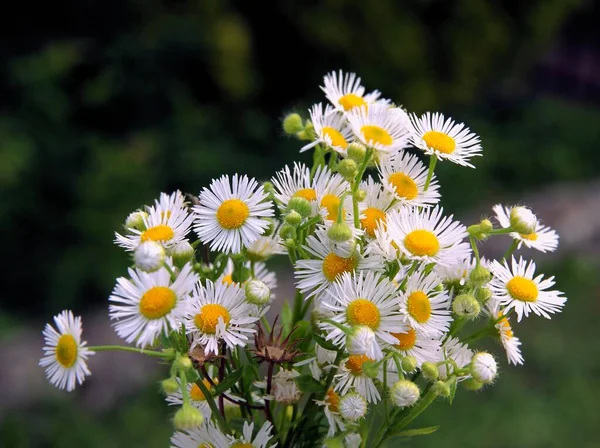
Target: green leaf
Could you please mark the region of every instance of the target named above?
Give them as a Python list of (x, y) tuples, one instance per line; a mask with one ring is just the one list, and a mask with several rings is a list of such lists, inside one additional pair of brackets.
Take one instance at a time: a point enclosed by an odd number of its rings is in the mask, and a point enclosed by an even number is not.
[(330, 341), (327, 340), (318, 334), (317, 333), (313, 333), (312, 335), (313, 339), (317, 342), (318, 346), (319, 344), (322, 348), (333, 351), (337, 351), (337, 347)]
[(239, 379), (241, 378), (244, 371), (247, 367), (243, 365), (243, 367), (230, 373), (231, 374), (227, 375), (221, 383), (219, 383), (215, 389), (214, 395), (217, 396), (229, 390), (232, 386), (236, 384)]
[(280, 319), (281, 325), (285, 328), (287, 328), (291, 326), (292, 320), (292, 312), (289, 303), (285, 300), (281, 309), (280, 315)]
[(324, 391), (324, 386), (320, 382), (316, 380), (310, 375), (302, 375), (295, 378), (295, 381), (300, 390), (305, 393), (320, 393)]
[(433, 426), (429, 427), (405, 430), (397, 432), (393, 432), (390, 436), (390, 438), (411, 437), (415, 436), (428, 435), (433, 433), (437, 431), (440, 427), (438, 424), (437, 426)]

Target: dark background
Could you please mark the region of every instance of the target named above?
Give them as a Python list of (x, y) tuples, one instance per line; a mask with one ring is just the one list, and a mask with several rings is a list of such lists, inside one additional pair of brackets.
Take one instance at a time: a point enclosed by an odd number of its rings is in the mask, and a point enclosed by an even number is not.
[(441, 402), (416, 425), (443, 424), (438, 434), (409, 441), (410, 446), (521, 447), (596, 446), (599, 433), (596, 406), (600, 367), (597, 335), (593, 332), (600, 311), (599, 248), (600, 172), (600, 8), (596, 2), (575, 0), (488, 1), (480, 0), (445, 1), (341, 0), (294, 2), (112, 0), (47, 3), (23, 2), (3, 8), (0, 18), (0, 228), (2, 239), (2, 298), (0, 310), (0, 447), (46, 446), (166, 446), (171, 428), (155, 382), (166, 373), (136, 358), (97, 354), (86, 386), (70, 394), (51, 390), (38, 366), (43, 324), (65, 307), (84, 315), (84, 335), (94, 345), (114, 337), (106, 319), (106, 298), (129, 261), (111, 240), (129, 211), (176, 187), (195, 194), (219, 174), (241, 172), (264, 180), (293, 159), (310, 162), (310, 154), (298, 154), (301, 143), (283, 137), (280, 120), (289, 111), (305, 112), (312, 103), (325, 100), (319, 89), (324, 73), (341, 68), (359, 73), (368, 90), (377, 89), (414, 112), (440, 111), (468, 124), (483, 140), (484, 154), (473, 171), (446, 163), (438, 164), (444, 207), (462, 218), (475, 219), (500, 200), (530, 204), (545, 222), (560, 230), (562, 247), (559, 254), (539, 259), (543, 271), (558, 276), (558, 286), (570, 298), (564, 313), (549, 321), (533, 317), (514, 330), (524, 343), (525, 367), (509, 368), (503, 360), (498, 385), (476, 394), (462, 390), (452, 407)]

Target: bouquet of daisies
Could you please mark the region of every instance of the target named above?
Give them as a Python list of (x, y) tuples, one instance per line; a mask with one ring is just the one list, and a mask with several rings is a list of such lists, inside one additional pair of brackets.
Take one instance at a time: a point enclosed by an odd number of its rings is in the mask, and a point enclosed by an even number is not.
[[(464, 125), (436, 113), (410, 114), (375, 92), (367, 93), (356, 75), (333, 72), (324, 77), (322, 89), (329, 103), (312, 106), (309, 120), (292, 113), (282, 122), (285, 133), (308, 143), (299, 152), (313, 150), (312, 166), (299, 163), (284, 167), (267, 183), (236, 174), (216, 179), (198, 194), (162, 193), (155, 203), (130, 213), (115, 240), (131, 257), (132, 266), (118, 279), (109, 300), (109, 315), (125, 346), (88, 346), (82, 338), (81, 319), (68, 310), (58, 314), (43, 332), (46, 344), (41, 362), (52, 385), (71, 391), (90, 374), (86, 362), (89, 356), (104, 350), (127, 350), (154, 357), (168, 366), (161, 384), (166, 403), (174, 407), (172, 447), (380, 447), (393, 438), (429, 434), (439, 427), (421, 428), (413, 421), (436, 400), (452, 401), (458, 389), (477, 390), (495, 382), (498, 364), (494, 355), (476, 348), (482, 338), (494, 338), (502, 346), (509, 364), (522, 364), (521, 343), (510, 324), (534, 314), (548, 318), (563, 308), (567, 298), (553, 288), (554, 280), (536, 272), (535, 262), (512, 255), (523, 246), (544, 252), (556, 250), (559, 237), (524, 206), (494, 206), (494, 217), (466, 227), (439, 207), (441, 187), (434, 173), (437, 162), (469, 167), (482, 150), (479, 137)], [(275, 257), (291, 260), (296, 282), (295, 298), (283, 302), (275, 298), (276, 278), (264, 262)], [(480, 258), (478, 245), (495, 235), (508, 235), (507, 253), (499, 261)]]

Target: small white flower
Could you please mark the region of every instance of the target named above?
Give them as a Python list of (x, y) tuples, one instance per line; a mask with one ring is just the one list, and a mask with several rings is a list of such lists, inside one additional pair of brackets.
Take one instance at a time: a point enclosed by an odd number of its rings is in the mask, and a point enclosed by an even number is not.
[(153, 272), (162, 267), (165, 259), (165, 251), (162, 245), (154, 241), (149, 240), (141, 243), (135, 250), (134, 255), (134, 261), (136, 268), (146, 272)]
[(489, 301), (487, 305), (486, 309), (491, 318), (496, 322), (495, 327), (498, 331), (501, 342), (505, 350), (509, 364), (517, 365), (525, 363), (521, 352), (520, 345), (522, 344), (518, 337), (514, 336), (513, 330), (510, 324), (509, 319), (499, 308), (498, 304), (492, 303), (495, 301)]
[(408, 138), (408, 134), (407, 127), (408, 121), (406, 113), (400, 109), (396, 108), (391, 108), (387, 105), (371, 105), (373, 106), (357, 108), (353, 110), (347, 116), (353, 131), (356, 136), (362, 143), (379, 151), (384, 152), (393, 152), (402, 150), (407, 146)]
[(268, 421), (266, 421), (256, 435), (253, 439), (253, 436), (254, 423), (244, 422), (244, 424), (241, 438), (237, 439), (231, 436), (227, 436), (230, 440), (230, 447), (234, 447), (239, 446), (239, 447), (266, 448), (269, 441), (273, 436), (270, 433), (273, 425)]
[(365, 363), (374, 361), (375, 360), (363, 354), (359, 355), (351, 355), (342, 362), (339, 367), (338, 372), (335, 376), (337, 383), (334, 389), (341, 395), (345, 395), (352, 390), (356, 391), (370, 403), (375, 403), (379, 401), (381, 397), (371, 377), (366, 375), (363, 369)]
[(331, 438), (338, 430), (341, 431), (345, 430), (345, 425), (339, 413), (340, 397), (334, 390), (334, 389), (330, 387), (327, 392), (324, 400), (320, 401), (315, 400), (316, 404), (323, 407), (324, 413), (327, 419), (329, 427), (327, 435)]
[(283, 247), (281, 237), (275, 232), (269, 236), (261, 236), (248, 246), (246, 253), (248, 259), (255, 261), (260, 261), (265, 260), (274, 255), (282, 255), (287, 253), (285, 248)]
[(343, 73), (340, 69), (339, 73), (331, 72), (324, 77), (324, 86), (320, 86), (327, 98), (338, 111), (343, 112), (348, 112), (356, 108), (376, 103), (387, 104), (387, 100), (378, 100), (381, 94), (377, 90), (365, 95), (365, 89), (361, 84), (361, 79), (353, 73)]
[(351, 433), (344, 437), (344, 447), (347, 448), (358, 448), (361, 446), (362, 440), (360, 434), (355, 433)]
[(390, 333), (398, 340), (394, 345), (394, 347), (406, 356), (413, 356), (417, 361), (417, 366), (421, 366), (425, 362), (437, 362), (439, 355), (439, 351), (441, 347), (441, 342), (439, 338), (428, 336), (420, 331), (418, 331), (411, 327), (409, 327), (405, 332), (396, 332)]
[[(196, 383), (188, 382), (187, 385), (187, 392), (190, 399), (190, 404), (201, 412), (205, 418), (210, 418), (211, 414), (211, 410), (204, 394)], [(169, 405), (181, 406), (184, 402), (181, 390), (175, 392), (171, 393), (166, 396), (166, 400)], [(208, 380), (204, 379), (202, 381), (207, 390), (211, 391), (212, 386)], [(181, 389), (181, 382), (179, 378), (177, 378), (177, 382), (180, 388)]]
[[(518, 242), (517, 248), (521, 248), (523, 246), (544, 252), (552, 252), (556, 250), (558, 246), (559, 236), (555, 231), (546, 226), (544, 226), (537, 222), (534, 232), (526, 233), (511, 232), (509, 235)], [(511, 226), (510, 217), (512, 208), (508, 207), (505, 207), (500, 204), (496, 204), (493, 208), (499, 223), (503, 228), (507, 228)]]
[(471, 371), (474, 379), (484, 384), (491, 384), (497, 375), (497, 364), (493, 356), (486, 352), (478, 352), (473, 357), (471, 361)]
[(417, 385), (411, 381), (405, 380), (399, 380), (389, 389), (390, 397), (396, 406), (401, 407), (406, 407), (414, 405), (418, 400), (420, 396), (420, 391)]
[(313, 125), (316, 136), (315, 141), (304, 146), (299, 152), (303, 152), (315, 146), (320, 143), (322, 143), (330, 147), (339, 154), (345, 155), (347, 147), (353, 141), (353, 135), (351, 130), (344, 115), (334, 109), (329, 105), (326, 106), (324, 111), (321, 103), (313, 106), (310, 110), (310, 118)]
[(345, 420), (349, 421), (354, 422), (359, 420), (365, 416), (367, 411), (367, 403), (361, 394), (354, 393), (347, 393), (340, 398), (339, 403), (339, 413)]
[(228, 448), (231, 446), (228, 437), (224, 434), (211, 422), (207, 419), (201, 427), (185, 431), (186, 432), (175, 432), (171, 438), (171, 448), (197, 448), (201, 447), (220, 448)]
[(56, 328), (47, 323), (43, 332), (45, 344), (44, 349), (44, 357), (40, 360), (39, 365), (46, 368), (46, 374), (50, 383), (60, 389), (73, 390), (77, 384), (81, 385), (87, 376), (91, 375), (86, 363), (88, 357), (96, 353), (86, 347), (87, 342), (81, 340), (82, 328), (81, 317), (75, 317), (71, 311), (64, 310), (53, 318)]
[(365, 354), (371, 358), (378, 359), (382, 357), (381, 349), (376, 341), (376, 336), (373, 330), (367, 326), (357, 326), (352, 328), (351, 332), (346, 335), (345, 347), (348, 352), (353, 355), (360, 354)]
[(400, 207), (401, 205), (391, 193), (383, 189), (383, 185), (375, 181), (369, 176), (367, 180), (361, 183), (360, 189), (365, 191), (366, 195), (365, 199), (359, 203), (360, 219), (360, 223), (365, 232), (365, 236), (369, 239), (374, 238), (376, 229), (381, 224), (384, 228), (387, 218), (387, 214), (389, 211)]

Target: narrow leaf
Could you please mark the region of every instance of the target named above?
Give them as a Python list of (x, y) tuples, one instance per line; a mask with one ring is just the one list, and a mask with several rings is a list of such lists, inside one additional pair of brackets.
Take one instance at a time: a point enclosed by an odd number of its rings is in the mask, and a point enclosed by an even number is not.
[(236, 384), (237, 382), (242, 376), (244, 369), (248, 367), (245, 366), (241, 368), (232, 372), (228, 375), (225, 378), (221, 383), (219, 383), (215, 389), (214, 395), (217, 396), (229, 390), (232, 386)]
[(433, 433), (437, 431), (440, 427), (439, 425), (437, 426), (428, 427), (422, 428), (410, 429), (397, 432), (391, 434), (390, 437), (410, 437), (424, 435), (428, 435)]
[(320, 382), (316, 380), (310, 375), (301, 375), (294, 379), (297, 385), (302, 392), (307, 393), (318, 393), (323, 391), (324, 387)]
[(336, 347), (332, 342), (327, 340), (318, 334), (313, 332), (312, 336), (313, 338), (322, 348), (333, 351), (337, 351)]

